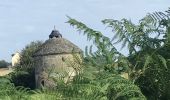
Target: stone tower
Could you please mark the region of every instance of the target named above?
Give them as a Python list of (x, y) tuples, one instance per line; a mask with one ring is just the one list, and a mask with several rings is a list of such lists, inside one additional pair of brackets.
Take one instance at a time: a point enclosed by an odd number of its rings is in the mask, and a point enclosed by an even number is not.
[[(64, 77), (64, 81), (68, 81), (70, 77), (72, 77), (76, 75), (74, 68), (67, 63), (67, 60), (72, 61), (73, 61), (74, 55), (78, 55), (80, 57), (82, 50), (80, 49), (75, 45), (66, 39), (62, 38), (62, 35), (55, 29), (54, 29), (49, 36), (49, 38), (35, 53), (33, 57), (34, 57), (35, 65), (35, 74), (36, 86), (37, 88), (41, 88), (41, 86), (48, 87), (52, 87), (56, 86), (56, 83), (50, 78), (52, 77), (56, 77), (56, 78), (60, 76)], [(66, 73), (68, 74), (65, 74)]]

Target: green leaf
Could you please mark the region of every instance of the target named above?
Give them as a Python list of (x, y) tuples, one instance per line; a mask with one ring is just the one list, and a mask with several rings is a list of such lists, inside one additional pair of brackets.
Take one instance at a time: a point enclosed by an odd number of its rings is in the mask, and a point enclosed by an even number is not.
[(152, 59), (153, 58), (149, 55), (146, 55), (145, 64), (144, 62), (143, 70), (145, 71), (147, 66), (151, 63)]
[(166, 60), (163, 56), (159, 55), (158, 56), (158, 57), (162, 63), (165, 68), (167, 69), (168, 68), (166, 63), (168, 62)]

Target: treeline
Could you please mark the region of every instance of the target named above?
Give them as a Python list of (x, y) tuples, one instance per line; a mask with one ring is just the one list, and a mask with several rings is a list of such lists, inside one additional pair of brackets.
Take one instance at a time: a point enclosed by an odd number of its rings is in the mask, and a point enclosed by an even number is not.
[(0, 68), (6, 68), (10, 65), (12, 64), (4, 60), (0, 60)]

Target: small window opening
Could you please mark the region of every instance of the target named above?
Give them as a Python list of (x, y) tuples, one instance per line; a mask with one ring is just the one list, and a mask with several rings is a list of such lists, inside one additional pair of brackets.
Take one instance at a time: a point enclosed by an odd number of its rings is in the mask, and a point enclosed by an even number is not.
[(63, 57), (62, 56), (62, 61), (65, 62), (65, 58)]
[(44, 86), (45, 83), (43, 79), (41, 82), (42, 87), (43, 86)]

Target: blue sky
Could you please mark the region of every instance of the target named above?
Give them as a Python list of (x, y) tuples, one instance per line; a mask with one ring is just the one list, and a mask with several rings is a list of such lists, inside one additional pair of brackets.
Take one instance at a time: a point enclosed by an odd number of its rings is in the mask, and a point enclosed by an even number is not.
[[(81, 21), (91, 27), (102, 32), (107, 36), (113, 37), (113, 33), (107, 30), (101, 22), (102, 19), (110, 18), (117, 19), (125, 18), (130, 19), (135, 22), (145, 16), (147, 13), (157, 11), (163, 11), (167, 10), (170, 4), (170, 0), (0, 0), (0, 55), (0, 59), (4, 59), (11, 62), (11, 54), (21, 50), (25, 47), (25, 45), (31, 42), (31, 41), (42, 40), (44, 41), (48, 39), (48, 36), (53, 28), (54, 24), (56, 27), (64, 37), (71, 41), (77, 45), (83, 50), (87, 44), (88, 45), (91, 43), (86, 41), (86, 37), (78, 34), (75, 29), (65, 22), (68, 20), (66, 16), (67, 15), (80, 21)], [(126, 54), (126, 50), (121, 51)]]

